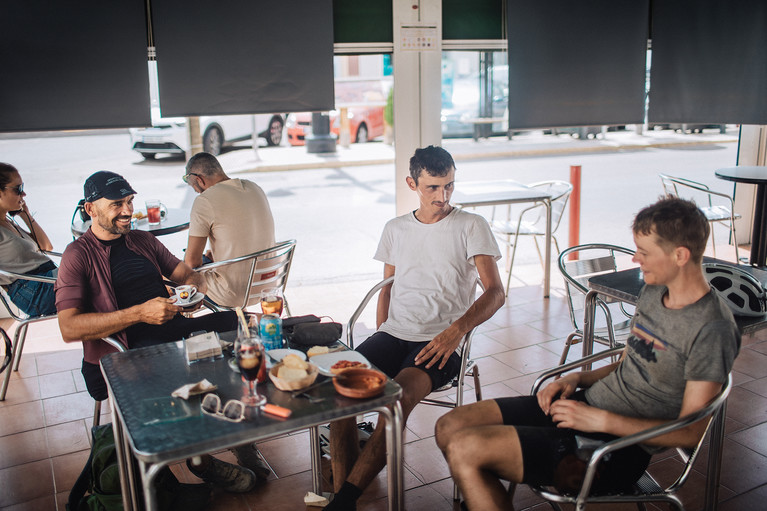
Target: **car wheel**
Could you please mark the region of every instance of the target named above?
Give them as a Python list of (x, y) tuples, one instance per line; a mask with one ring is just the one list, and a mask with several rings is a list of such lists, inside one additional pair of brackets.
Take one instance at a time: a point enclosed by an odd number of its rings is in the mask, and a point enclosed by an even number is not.
[(269, 127), (267, 131), (266, 139), (268, 146), (279, 146), (282, 140), (284, 123), (280, 117), (275, 116), (270, 120)]
[(223, 137), (220, 129), (216, 127), (209, 127), (206, 131), (203, 137), (203, 150), (215, 156), (219, 155), (221, 152)]
[(146, 159), (149, 160), (155, 159), (156, 155), (155, 153), (151, 153), (141, 152), (141, 156)]
[(367, 143), (369, 140), (369, 135), (367, 126), (363, 122), (358, 128), (356, 136), (356, 143)]

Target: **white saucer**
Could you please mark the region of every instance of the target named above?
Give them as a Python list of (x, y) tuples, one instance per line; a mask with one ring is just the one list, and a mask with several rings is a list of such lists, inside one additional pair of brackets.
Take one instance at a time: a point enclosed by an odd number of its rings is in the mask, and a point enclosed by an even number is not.
[[(189, 302), (182, 304), (177, 302), (176, 304), (186, 309), (198, 304), (200, 302), (206, 297), (203, 293), (196, 293)], [(176, 302), (179, 298), (175, 296), (171, 296), (171, 298), (176, 298)]]

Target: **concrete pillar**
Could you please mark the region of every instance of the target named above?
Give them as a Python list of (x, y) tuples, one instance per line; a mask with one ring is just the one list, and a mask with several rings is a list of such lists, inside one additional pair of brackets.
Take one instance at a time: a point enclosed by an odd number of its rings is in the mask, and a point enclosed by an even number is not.
[(393, 100), (394, 104), (395, 188), (396, 214), (401, 215), (418, 207), (418, 197), (407, 187), (406, 178), (409, 174), (409, 161), (416, 148), (441, 144), (441, 38), (441, 0), (393, 0), (394, 38), (393, 62), (394, 70)]
[(336, 151), (336, 136), (330, 133), (330, 123), (328, 114), (316, 112), (312, 114), (312, 134), (305, 138), (306, 149), (308, 153), (331, 153)]
[(189, 148), (186, 155), (187, 160), (194, 155), (203, 151), (203, 145), (200, 130), (199, 117), (187, 117), (188, 134)]
[[(767, 125), (742, 125), (740, 129), (737, 166), (767, 166)], [(756, 185), (737, 183), (734, 187), (734, 210), (742, 216), (735, 221), (736, 229), (736, 243), (741, 244), (751, 243), (752, 224), (756, 194)]]

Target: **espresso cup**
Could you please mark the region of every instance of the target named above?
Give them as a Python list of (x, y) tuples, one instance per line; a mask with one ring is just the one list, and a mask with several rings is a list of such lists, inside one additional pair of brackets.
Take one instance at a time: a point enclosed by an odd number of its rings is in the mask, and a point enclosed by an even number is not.
[(190, 285), (183, 285), (175, 287), (176, 304), (183, 306), (189, 303), (193, 298), (197, 292), (196, 286)]

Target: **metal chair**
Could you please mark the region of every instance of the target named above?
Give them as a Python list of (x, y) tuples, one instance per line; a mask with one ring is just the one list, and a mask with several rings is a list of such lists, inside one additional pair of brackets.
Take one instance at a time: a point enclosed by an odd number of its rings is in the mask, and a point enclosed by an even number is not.
[[(564, 503), (574, 505), (576, 510), (583, 511), (587, 504), (612, 503), (635, 503), (644, 510), (644, 502), (665, 502), (679, 510), (684, 511), (684, 507), (677, 494), (688, 478), (703, 444), (707, 433), (711, 431), (708, 456), (708, 468), (706, 478), (706, 502), (710, 508), (715, 507), (718, 499), (718, 491), (724, 434), (724, 423), (726, 412), (726, 401), (732, 385), (732, 379), (730, 375), (719, 393), (707, 405), (696, 412), (634, 434), (615, 439), (602, 445), (592, 453), (580, 491), (577, 495), (562, 493), (551, 487), (530, 486), (535, 493), (548, 501), (556, 509), (563, 509), (558, 505)], [(665, 488), (661, 487), (648, 471), (634, 484), (631, 492), (605, 495), (590, 495), (591, 487), (595, 477), (598, 462), (613, 451), (637, 444), (682, 428), (706, 418), (710, 417), (706, 430), (694, 448), (675, 448), (684, 465), (678, 477), (671, 485)], [(538, 377), (532, 386), (532, 394), (537, 393), (543, 382), (570, 370), (588, 366), (599, 360), (619, 355), (624, 348), (619, 347), (593, 355), (572, 363), (549, 370)]]
[[(583, 312), (586, 295), (589, 291), (587, 284), (589, 278), (597, 275), (617, 271), (616, 254), (634, 255), (634, 251), (623, 247), (607, 244), (583, 244), (565, 249), (558, 258), (558, 267), (564, 279), (571, 322), (574, 330), (567, 338), (559, 363), (561, 365), (565, 363), (571, 345), (583, 341)], [(598, 298), (596, 302), (605, 315), (605, 326), (595, 329), (594, 341), (610, 347), (616, 347), (618, 337), (622, 339), (628, 336), (631, 314), (620, 301), (616, 312), (609, 306), (614, 300)], [(568, 260), (571, 254), (576, 254), (578, 259)], [(618, 319), (613, 319), (614, 312), (618, 315)]]
[[(11, 317), (18, 323), (14, 334), (11, 355), (12, 371), (17, 372), (18, 370), (29, 324), (56, 318), (57, 314), (40, 316), (30, 316), (19, 310), (11, 301), (4, 288), (0, 285), (0, 299)], [(2, 270), (0, 270), (0, 275), (16, 279), (20, 279), (55, 284), (56, 278), (49, 277), (23, 274)], [(7, 391), (11, 375), (11, 369), (5, 374), (0, 391), (0, 401), (4, 401)], [(53, 252), (44, 252), (48, 255), (61, 256), (61, 254)]]
[[(239, 305), (244, 309), (253, 304), (260, 303), (260, 291), (267, 287), (277, 287), (283, 291), (284, 308), (287, 315), (291, 315), (287, 299), (284, 293), (287, 282), (296, 244), (295, 239), (281, 242), (270, 248), (247, 255), (218, 262), (209, 263), (195, 269), (202, 273), (214, 270), (219, 270), (227, 266), (239, 263), (245, 264), (250, 263), (250, 267), (247, 278), (242, 281), (246, 285), (243, 297), (243, 303)], [(214, 305), (207, 301), (205, 305), (214, 310), (235, 308), (220, 304)]]
[[(506, 296), (508, 296), (511, 275), (518, 243), (519, 236), (532, 236), (536, 247), (541, 265), (545, 266), (537, 238), (546, 236), (546, 207), (540, 203), (522, 210), (516, 219), (504, 221), (495, 220), (495, 208), (494, 206), (490, 224), (492, 230), (501, 241), (507, 245), (507, 258), (509, 262), (506, 290)], [(559, 252), (558, 242), (555, 234), (561, 221), (568, 200), (573, 188), (572, 184), (564, 181), (551, 180), (530, 184), (529, 188), (542, 189), (551, 195), (551, 210), (552, 238), (558, 254)], [(509, 258), (509, 249), (511, 249), (511, 257)]]
[[(436, 397), (432, 398), (427, 396), (421, 402), (425, 404), (450, 408), (462, 406), (465, 377), (470, 375), (473, 379), (476, 402), (482, 400), (479, 367), (470, 357), (471, 345), (475, 328), (465, 334), (464, 341), (459, 350), (461, 358), (461, 367), (456, 377), (445, 385), (433, 391), (432, 395), (456, 388), (456, 394), (454, 399)], [(346, 327), (347, 341), (349, 348), (354, 349), (353, 333), (355, 324), (371, 300), (380, 290), (394, 281), (394, 275), (378, 283), (368, 292), (352, 315)], [(454, 483), (453, 496), (454, 500), (459, 500), (459, 490)], [(477, 278), (477, 286), (484, 291), (481, 281)]]
[[(103, 396), (96, 396), (91, 387), (90, 388), (86, 380), (86, 388), (90, 395), (94, 398), (95, 402), (93, 422), (93, 426), (98, 426), (100, 422), (101, 405), (102, 401), (108, 398)], [(116, 348), (118, 352), (126, 352), (127, 348), (118, 340), (112, 337), (105, 337), (101, 339)]]
[[(452, 408), (463, 405), (463, 389), (465, 376), (470, 376), (474, 379), (475, 394), (477, 402), (482, 399), (479, 376), (479, 369), (476, 363), (470, 359), (470, 352), (474, 329), (465, 334), (464, 341), (459, 350), (461, 357), (461, 369), (455, 378), (443, 387), (436, 389), (434, 393), (443, 392), (456, 387), (455, 400), (432, 398), (424, 398), (422, 403)], [(347, 325), (346, 331), (347, 337), (347, 345), (354, 350), (353, 330), (357, 321), (370, 301), (380, 290), (394, 281), (394, 275), (378, 283), (368, 292), (352, 315)], [(477, 278), (477, 285), (483, 290), (481, 282)]]
[[(738, 251), (738, 246), (735, 236), (735, 219), (740, 218), (741, 215), (734, 213), (734, 207), (733, 198), (726, 194), (712, 190), (705, 184), (683, 178), (669, 176), (664, 174), (659, 174), (665, 194), (680, 197), (686, 190), (688, 198), (693, 198), (703, 196), (708, 205), (698, 205), (706, 217), (709, 223), (719, 223), (727, 227), (730, 231), (730, 242), (735, 246), (735, 253), (736, 263), (740, 261)], [(713, 227), (711, 233), (712, 249), (714, 257), (716, 257), (716, 246)], [(714, 204), (714, 197), (718, 198), (725, 204)]]

